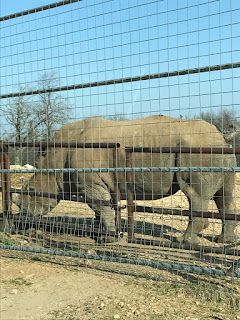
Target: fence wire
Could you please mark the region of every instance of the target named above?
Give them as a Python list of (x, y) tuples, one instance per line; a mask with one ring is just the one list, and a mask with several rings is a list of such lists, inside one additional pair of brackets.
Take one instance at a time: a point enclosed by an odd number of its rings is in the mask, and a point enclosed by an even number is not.
[[(1, 105), (1, 170), (2, 214), (0, 218), (1, 248), (148, 266), (179, 273), (216, 276), (222, 278), (231, 275), (239, 278), (240, 229), (239, 225), (240, 189), (239, 163), (240, 133), (239, 107), (240, 95), (240, 34), (240, 2), (193, 1), (187, 5), (180, 1), (92, 1), (68, 0), (0, 17)], [(195, 153), (193, 148), (203, 150)]]

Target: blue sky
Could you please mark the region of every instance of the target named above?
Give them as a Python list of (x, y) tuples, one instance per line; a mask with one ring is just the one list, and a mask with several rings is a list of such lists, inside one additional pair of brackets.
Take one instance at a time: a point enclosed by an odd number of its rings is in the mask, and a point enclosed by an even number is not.
[[(60, 85), (68, 85), (171, 71), (240, 61), (240, 1), (236, 0), (170, 0), (166, 1), (148, 0), (85, 0), (80, 2), (6, 21), (0, 22), (1, 41), (0, 45), (1, 61), (1, 93), (17, 92), (19, 85), (36, 89), (39, 76), (45, 72), (54, 72)], [(70, 91), (61, 94), (68, 98), (73, 112), (69, 117), (69, 121), (81, 119), (90, 116), (106, 116), (118, 113), (127, 115), (129, 119), (154, 114), (163, 114), (175, 116), (195, 116), (201, 111), (216, 111), (222, 108), (237, 111), (240, 105), (240, 69), (220, 71), (161, 79)], [(33, 0), (11, 1), (1, 1), (1, 16), (52, 3), (53, 1)], [(7, 98), (3, 103), (8, 103)]]
[(45, 5), (49, 4), (54, 2), (55, 1), (45, 0), (20, 0), (22, 1), (16, 0), (11, 0), (7, 1), (5, 0), (1, 0), (0, 3), (0, 15), (3, 16), (27, 10)]

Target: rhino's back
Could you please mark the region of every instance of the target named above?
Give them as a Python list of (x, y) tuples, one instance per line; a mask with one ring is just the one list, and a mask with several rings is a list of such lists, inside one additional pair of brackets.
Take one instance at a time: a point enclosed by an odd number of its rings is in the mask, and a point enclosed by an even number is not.
[(56, 133), (55, 138), (56, 141), (88, 142), (119, 142), (123, 148), (123, 146), (174, 146), (178, 145), (193, 146), (227, 146), (221, 133), (216, 128), (216, 127), (205, 121), (196, 119), (194, 120), (185, 120), (159, 115), (152, 116), (135, 120), (115, 121), (97, 117), (87, 118), (81, 121), (75, 122), (65, 125)]
[[(121, 147), (119, 151), (119, 166), (126, 167), (126, 155), (124, 149), (125, 146), (146, 147), (171, 146), (208, 147), (211, 146), (227, 146), (222, 135), (214, 126), (207, 122), (202, 120), (185, 120), (159, 115), (155, 115), (149, 117), (135, 120), (119, 121), (114, 121), (96, 117), (92, 118), (88, 118), (82, 121), (71, 123), (64, 126), (56, 133), (56, 141), (87, 142), (116, 142), (120, 143)], [(70, 153), (71, 163), (71, 167), (113, 167), (113, 154), (111, 150), (103, 149), (72, 149)], [(161, 154), (135, 153), (133, 159), (133, 166), (148, 167), (158, 167), (175, 166), (175, 154)], [(181, 162), (177, 166), (208, 166), (211, 164), (214, 166), (227, 165), (222, 162), (221, 158), (228, 159), (225, 154), (222, 158), (218, 155), (200, 155), (195, 154), (191, 155), (184, 154), (180, 156)], [(234, 158), (232, 155), (230, 161)]]

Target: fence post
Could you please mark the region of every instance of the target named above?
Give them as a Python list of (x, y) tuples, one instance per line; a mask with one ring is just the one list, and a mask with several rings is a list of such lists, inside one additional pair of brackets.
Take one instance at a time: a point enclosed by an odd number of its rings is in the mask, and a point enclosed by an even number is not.
[[(118, 174), (115, 170), (114, 175), (114, 194), (113, 201), (114, 199), (115, 218), (116, 232), (117, 234), (121, 233), (122, 229), (121, 214), (121, 196), (118, 181)], [(116, 168), (118, 167), (118, 157), (119, 157), (117, 148), (113, 148), (113, 167)]]
[[(0, 231), (4, 231), (9, 228), (8, 220), (7, 219), (10, 208), (10, 202), (11, 198), (10, 193), (10, 174), (8, 173), (1, 173), (1, 177), (2, 195), (2, 203), (3, 219), (0, 223)], [(1, 160), (0, 158), (1, 165), (1, 169), (8, 169), (10, 168), (7, 150), (7, 145), (6, 147), (1, 139), (0, 144), (0, 148)]]
[[(134, 215), (135, 207), (133, 199), (133, 195), (132, 192), (131, 187), (133, 183), (133, 174), (131, 171), (127, 171), (126, 173), (127, 187), (127, 202), (128, 222), (128, 242), (133, 242), (135, 241), (134, 230)], [(132, 152), (127, 150), (125, 150), (126, 154), (126, 166), (127, 168), (131, 168), (132, 166)]]

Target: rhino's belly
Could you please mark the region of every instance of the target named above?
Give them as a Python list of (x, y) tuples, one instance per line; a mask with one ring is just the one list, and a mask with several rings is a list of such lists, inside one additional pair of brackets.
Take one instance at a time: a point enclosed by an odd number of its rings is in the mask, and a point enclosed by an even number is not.
[[(152, 173), (135, 173), (134, 178), (135, 183), (131, 184), (130, 188), (133, 194), (134, 199), (139, 200), (154, 200), (162, 198), (170, 195), (174, 193), (180, 188), (175, 184), (174, 180), (174, 173), (170, 172), (159, 173), (157, 172)], [(120, 181), (119, 186), (121, 194), (121, 199), (126, 199), (126, 183), (121, 183)]]

